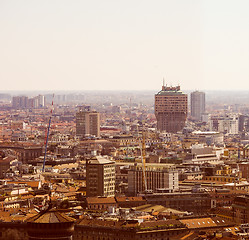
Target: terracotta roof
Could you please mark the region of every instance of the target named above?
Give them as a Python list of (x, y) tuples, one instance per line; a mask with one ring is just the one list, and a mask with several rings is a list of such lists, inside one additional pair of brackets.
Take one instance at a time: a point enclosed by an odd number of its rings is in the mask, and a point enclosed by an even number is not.
[(28, 194), (29, 195), (25, 195), (21, 196), (21, 199), (25, 200), (26, 199), (30, 199), (35, 198), (35, 196)]
[(181, 222), (186, 225), (188, 229), (209, 228), (216, 227), (220, 227), (231, 226), (235, 224), (225, 219), (218, 217), (210, 217), (208, 218), (200, 218), (190, 219), (186, 219), (178, 220)]
[(219, 208), (213, 209), (213, 212), (220, 216), (222, 215), (223, 216), (231, 217), (232, 219), (233, 215), (232, 209), (221, 207), (217, 207)]
[(171, 236), (172, 240), (174, 239), (179, 240), (192, 240), (197, 238), (198, 236), (199, 238), (199, 234), (197, 232), (191, 231), (189, 232), (185, 232), (176, 236), (172, 236), (172, 238)]
[[(122, 228), (122, 227), (125, 223), (125, 221), (124, 220), (118, 221), (107, 220), (93, 219), (87, 219), (85, 218), (79, 222), (78, 225), (85, 226), (101, 226), (115, 228)], [(134, 224), (137, 225), (139, 224)]]
[(139, 206), (135, 208), (136, 211), (147, 212), (154, 212), (163, 213), (167, 213), (167, 215), (174, 214), (184, 214), (188, 212), (185, 212), (174, 209), (165, 207), (161, 205), (145, 204), (146, 205)]
[(1, 220), (5, 222), (9, 222), (11, 220), (10, 216), (10, 212), (2, 211), (0, 211), (0, 220)]
[(147, 221), (143, 222), (140, 224), (140, 228), (150, 228), (157, 227), (159, 226), (163, 228), (164, 227), (184, 227), (184, 226), (179, 220), (169, 219), (170, 220), (165, 220), (151, 221)]
[(41, 212), (34, 216), (28, 219), (27, 218), (27, 222), (40, 223), (57, 223), (70, 222), (74, 222), (75, 220), (76, 219), (67, 216), (61, 212), (58, 211), (53, 209), (50, 209), (50, 210), (43, 212)]
[(129, 202), (144, 201), (144, 202), (147, 201), (142, 198), (144, 197), (116, 197), (117, 202)]
[(87, 199), (87, 203), (90, 204), (114, 204), (114, 203), (116, 204), (115, 198), (113, 197), (88, 197)]
[(9, 184), (26, 184), (32, 188), (38, 188), (39, 184), (39, 181), (8, 181)]
[(54, 191), (56, 192), (65, 193), (69, 193), (69, 190), (68, 189), (63, 187), (57, 186)]
[(204, 228), (211, 227), (215, 227), (217, 226), (215, 222), (210, 218), (203, 218), (199, 219), (184, 219), (180, 220), (182, 223), (186, 225), (188, 229)]
[(140, 231), (147, 230), (158, 229), (158, 227), (163, 228), (167, 228), (171, 227), (174, 228), (181, 227), (185, 227), (180, 221), (176, 220), (168, 220), (150, 221), (142, 222), (140, 225), (136, 220), (132, 221), (128, 221), (122, 220), (117, 221), (113, 220), (109, 220), (91, 219), (87, 219), (85, 218), (78, 223), (78, 225), (92, 227), (100, 226), (104, 227), (117, 228), (132, 228), (137, 227)]

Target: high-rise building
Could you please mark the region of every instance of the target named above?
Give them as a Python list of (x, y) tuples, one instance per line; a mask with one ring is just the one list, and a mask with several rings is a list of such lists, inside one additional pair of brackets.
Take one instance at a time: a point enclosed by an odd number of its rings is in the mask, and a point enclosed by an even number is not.
[(100, 136), (100, 117), (98, 112), (90, 110), (90, 106), (82, 106), (84, 107), (80, 107), (79, 111), (76, 114), (76, 135), (82, 137), (89, 136), (87, 135), (98, 137)]
[(12, 97), (12, 107), (18, 109), (23, 109), (28, 107), (28, 97), (26, 96), (16, 96)]
[(155, 114), (157, 121), (157, 128), (159, 131), (163, 131), (175, 133), (178, 131), (180, 131), (184, 128), (186, 119), (187, 117), (187, 94), (185, 94), (180, 90), (180, 86), (172, 87), (162, 86), (162, 90), (158, 92), (155, 96)]
[(102, 196), (106, 197), (110, 197), (115, 195), (115, 162), (107, 159), (101, 156), (96, 156), (91, 158), (91, 159), (86, 161), (86, 182), (87, 196), (90, 197)]
[(201, 121), (202, 115), (203, 114), (205, 113), (205, 93), (203, 92), (196, 91), (191, 93), (191, 117), (194, 117), (192, 118), (198, 121)]
[(38, 100), (38, 107), (41, 108), (45, 107), (45, 96), (43, 95), (39, 95), (37, 96)]
[(45, 107), (45, 97), (42, 95), (38, 95), (38, 96), (31, 98), (26, 97), (28, 96), (13, 96), (12, 99), (12, 107), (16, 109), (24, 109), (28, 108), (30, 109), (37, 108), (41, 108)]

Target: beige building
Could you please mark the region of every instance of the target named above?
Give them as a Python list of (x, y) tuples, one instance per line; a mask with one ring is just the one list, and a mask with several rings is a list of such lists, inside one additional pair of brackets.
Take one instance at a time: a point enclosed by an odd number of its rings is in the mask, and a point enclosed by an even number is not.
[(90, 197), (102, 196), (107, 197), (111, 197), (115, 195), (115, 162), (107, 159), (101, 156), (96, 156), (86, 161), (86, 180), (87, 196)]
[[(178, 172), (176, 169), (174, 164), (160, 164), (146, 163), (145, 170), (147, 189), (150, 192), (172, 192), (179, 189), (178, 180)], [(132, 166), (128, 172), (128, 194), (134, 196), (145, 191), (145, 187), (142, 166), (142, 164), (136, 164)]]
[(181, 91), (180, 90), (180, 86), (174, 87), (172, 87), (162, 86), (162, 90), (158, 92), (155, 96), (155, 114), (157, 121), (157, 128), (159, 131), (163, 131), (175, 133), (182, 130), (184, 128), (186, 119), (187, 117), (187, 94), (185, 94)]
[(99, 113), (95, 111), (91, 111), (89, 106), (84, 106), (83, 108), (82, 106), (76, 114), (76, 135), (79, 136), (84, 137), (88, 135), (91, 136), (99, 137), (100, 135), (100, 118)]

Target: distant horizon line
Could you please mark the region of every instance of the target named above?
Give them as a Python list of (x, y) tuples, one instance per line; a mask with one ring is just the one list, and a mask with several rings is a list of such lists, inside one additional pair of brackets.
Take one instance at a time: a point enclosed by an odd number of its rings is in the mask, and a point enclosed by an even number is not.
[[(102, 92), (143, 92), (143, 91), (150, 92), (157, 92), (162, 90), (160, 89), (134, 89), (130, 90), (126, 89), (110, 89), (112, 90), (104, 89), (106, 90), (100, 89), (96, 89), (78, 90), (37, 90), (33, 90), (29, 89), (31, 90), (0, 90), (0, 95), (1, 93), (18, 92), (52, 92), (50, 93), (59, 92), (74, 92), (72, 93), (79, 92), (95, 92), (93, 91)], [(217, 91), (224, 92), (249, 92), (249, 88), (248, 90), (242, 89), (201, 89), (180, 89), (183, 91), (197, 91), (206, 92), (204, 91), (211, 92), (219, 92)]]

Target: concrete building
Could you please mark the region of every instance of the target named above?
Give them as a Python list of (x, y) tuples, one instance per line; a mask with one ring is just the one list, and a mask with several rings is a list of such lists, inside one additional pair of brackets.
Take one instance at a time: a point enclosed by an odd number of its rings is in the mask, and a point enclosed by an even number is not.
[(13, 160), (14, 160), (14, 159), (10, 157), (4, 157), (3, 159), (1, 155), (0, 160), (0, 177), (1, 179), (5, 177), (6, 172), (9, 170), (10, 166), (10, 161)]
[(196, 91), (191, 93), (191, 116), (194, 120), (201, 121), (202, 117), (202, 113), (203, 115), (205, 112), (205, 93), (203, 92)]
[(0, 146), (0, 150), (11, 150), (15, 151), (18, 160), (19, 160), (23, 163), (33, 162), (34, 160), (42, 155), (42, 147), (38, 145), (27, 145), (27, 146), (19, 144), (1, 144)]
[(242, 178), (246, 178), (244, 179), (249, 180), (249, 163), (247, 162), (241, 162), (243, 163), (239, 163), (239, 170), (241, 173), (242, 174)]
[(29, 99), (30, 100), (32, 101), (32, 108), (44, 108), (45, 106), (45, 96), (43, 95), (39, 95), (33, 98)]
[(182, 130), (184, 128), (187, 115), (187, 94), (185, 94), (181, 91), (180, 90), (180, 86), (174, 87), (172, 87), (162, 86), (162, 90), (158, 92), (155, 96), (155, 114), (157, 121), (157, 128), (159, 131), (163, 131), (175, 133)]
[(82, 137), (89, 136), (87, 135), (98, 137), (100, 136), (100, 117), (98, 112), (90, 110), (90, 106), (83, 106), (85, 107), (80, 107), (79, 111), (76, 114), (76, 135)]
[(145, 195), (145, 198), (148, 204), (155, 204), (160, 205), (178, 210), (191, 212), (201, 214), (205, 213), (210, 210), (211, 206), (212, 207), (210, 194), (206, 192), (175, 192), (173, 193), (159, 193), (149, 194)]
[[(177, 190), (178, 190), (178, 173), (175, 168), (175, 164), (156, 164), (146, 163), (145, 169), (145, 173), (147, 185), (147, 190), (151, 192), (171, 192)], [(130, 170), (128, 172), (128, 194), (132, 196), (134, 196), (145, 191), (144, 180), (142, 168), (142, 164), (134, 164), (134, 166), (131, 166)]]
[(239, 130), (240, 132), (247, 131), (249, 130), (249, 116), (247, 115), (239, 115)]
[(91, 159), (86, 161), (86, 182), (87, 196), (90, 197), (102, 196), (107, 197), (111, 197), (115, 195), (115, 162), (107, 159), (101, 156), (96, 156), (91, 158)]
[(212, 131), (216, 131), (225, 134), (238, 134), (239, 132), (239, 116), (235, 115), (230, 115), (232, 116), (215, 116), (211, 117), (209, 124), (211, 132)]
[(12, 107), (16, 109), (20, 109), (27, 108), (28, 106), (28, 97), (26, 96), (15, 96), (13, 97), (12, 98)]
[(235, 198), (232, 206), (233, 214), (234, 221), (238, 224), (244, 224), (249, 222), (249, 196), (247, 193), (246, 195), (242, 195)]
[(38, 107), (41, 108), (45, 107), (45, 96), (43, 95), (39, 95), (37, 96), (38, 100)]
[(198, 142), (202, 143), (206, 143), (208, 145), (217, 144), (215, 145), (220, 145), (224, 144), (224, 137), (223, 133), (221, 133), (214, 131), (195, 131), (191, 133), (193, 136), (198, 138)]
[(45, 96), (43, 95), (38, 95), (38, 96), (31, 98), (26, 97), (28, 96), (16, 96), (12, 97), (12, 107), (16, 109), (34, 108), (41, 108), (45, 107)]
[(187, 158), (183, 160), (184, 165), (185, 164), (214, 164), (223, 163), (223, 161), (220, 161), (220, 157), (219, 153), (215, 153), (217, 152), (211, 147), (206, 146), (203, 144), (195, 144), (190, 147), (191, 151), (191, 153), (185, 157)]

